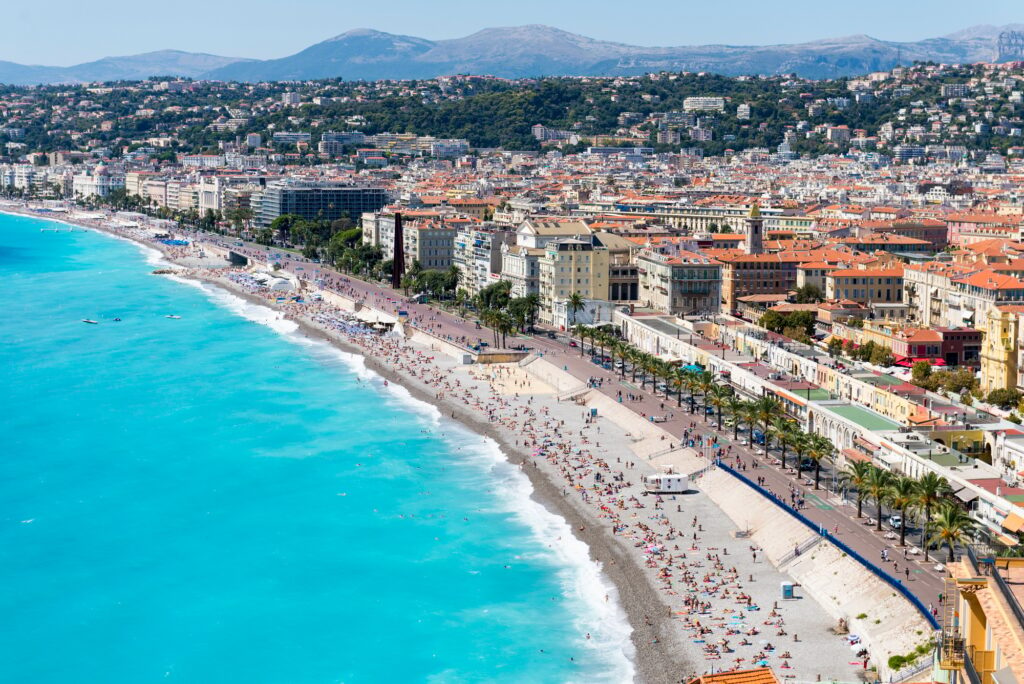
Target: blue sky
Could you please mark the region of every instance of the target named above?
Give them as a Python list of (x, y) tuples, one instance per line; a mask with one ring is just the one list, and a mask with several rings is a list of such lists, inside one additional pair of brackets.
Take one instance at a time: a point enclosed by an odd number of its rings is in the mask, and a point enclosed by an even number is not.
[(490, 0), (389, 0), (385, 2), (342, 0), (174, 0), (167, 2), (112, 0), (9, 0), (0, 32), (0, 60), (47, 65), (67, 65), (111, 55), (124, 55), (166, 48), (244, 57), (267, 58), (284, 56), (349, 29), (363, 27), (436, 39), (458, 37), (486, 27), (542, 23), (596, 38), (650, 46), (712, 43), (757, 44), (795, 42), (860, 33), (888, 40), (911, 40), (939, 36), (974, 25), (1024, 23), (1024, 5), (1018, 0), (992, 0), (972, 3), (961, 0), (862, 0), (853, 3), (830, 0), (732, 0), (726, 3), (703, 0), (636, 0), (629, 2), (602, 0), (517, 0), (509, 3)]

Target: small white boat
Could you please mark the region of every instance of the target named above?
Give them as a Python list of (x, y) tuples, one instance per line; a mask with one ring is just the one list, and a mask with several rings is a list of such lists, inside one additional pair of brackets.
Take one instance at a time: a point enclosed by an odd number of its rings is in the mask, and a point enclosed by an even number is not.
[(89, 324), (98, 324), (98, 321), (89, 319), (82, 319), (82, 322)]
[(164, 317), (171, 319), (181, 319), (181, 316), (175, 315), (167, 315)]

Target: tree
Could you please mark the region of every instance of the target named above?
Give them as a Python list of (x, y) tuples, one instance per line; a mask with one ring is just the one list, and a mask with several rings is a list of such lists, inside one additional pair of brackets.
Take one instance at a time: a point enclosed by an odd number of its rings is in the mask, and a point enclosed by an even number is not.
[(831, 357), (836, 357), (842, 352), (843, 346), (843, 340), (834, 336), (828, 341), (827, 346), (828, 352)]
[(703, 371), (696, 375), (696, 385), (704, 400), (703, 404), (704, 412), (704, 420), (707, 421), (707, 410), (709, 406), (709, 395), (713, 387), (715, 387), (714, 380), (714, 375), (708, 371)]
[(728, 397), (732, 395), (732, 389), (728, 387), (719, 385), (713, 385), (711, 389), (710, 403), (716, 409), (717, 415), (717, 430), (721, 431), (722, 427), (722, 417), (723, 409), (728, 401)]
[(585, 302), (581, 294), (577, 291), (572, 293), (567, 300), (567, 306), (569, 310), (571, 323), (575, 324), (577, 312), (583, 309), (585, 305)]
[(862, 517), (862, 505), (867, 496), (867, 484), (871, 471), (877, 467), (866, 461), (854, 461), (847, 464), (843, 472), (840, 473), (840, 482), (847, 488), (852, 487), (856, 490), (857, 506), (857, 518)]
[(968, 516), (959, 506), (951, 502), (947, 502), (940, 507), (930, 525), (934, 531), (933, 536), (929, 538), (929, 544), (947, 545), (949, 553), (948, 558), (949, 563), (954, 562), (954, 549), (957, 544), (965, 544), (969, 542), (976, 526), (975, 521)]
[(988, 403), (1006, 410), (1016, 406), (1021, 401), (1021, 396), (1019, 392), (1013, 389), (995, 389), (990, 392), (986, 398)]
[(741, 412), (744, 420), (747, 424), (748, 430), (748, 440), (751, 445), (753, 444), (753, 431), (759, 417), (759, 411), (755, 402), (749, 401), (744, 402), (744, 406)]
[(784, 470), (786, 466), (786, 448), (796, 440), (800, 432), (794, 422), (789, 419), (785, 416), (776, 416), (772, 421), (771, 429), (772, 435), (781, 448), (781, 466)]
[(769, 431), (772, 420), (777, 416), (782, 414), (782, 407), (779, 401), (773, 397), (764, 396), (755, 401), (755, 406), (757, 410), (757, 422), (763, 426), (763, 432), (765, 440), (765, 452), (767, 453), (770, 446)]
[(911, 377), (913, 384), (921, 386), (931, 376), (932, 370), (931, 364), (926, 361), (921, 361), (914, 363), (911, 369)]
[(732, 417), (734, 430), (733, 437), (734, 441), (738, 439), (738, 430), (743, 410), (745, 409), (746, 403), (739, 395), (734, 392), (728, 396), (726, 403), (727, 410)]
[(894, 360), (892, 355), (889, 349), (880, 345), (873, 349), (868, 360), (871, 363), (879, 366), (886, 367), (891, 366)]
[(946, 479), (932, 472), (927, 472), (918, 479), (916, 489), (916, 503), (924, 511), (921, 538), (921, 543), (925, 553), (925, 560), (927, 563), (929, 550), (928, 537), (928, 532), (930, 525), (932, 508), (938, 505), (945, 495), (952, 491)]
[(807, 455), (814, 463), (815, 477), (814, 490), (819, 489), (821, 465), (823, 461), (830, 461), (833, 457), (835, 452), (835, 448), (831, 441), (821, 435), (811, 435)]
[(824, 294), (819, 287), (813, 284), (808, 284), (796, 290), (796, 303), (814, 303), (821, 302), (824, 298)]
[(869, 472), (864, 484), (866, 495), (876, 502), (876, 531), (881, 531), (882, 509), (883, 504), (887, 501), (888, 494), (891, 486), (894, 480), (893, 474), (889, 471), (875, 467)]
[(891, 505), (899, 510), (901, 515), (900, 538), (900, 546), (905, 546), (905, 539), (908, 511), (916, 502), (918, 498), (917, 483), (914, 479), (904, 476), (895, 477), (890, 487), (889, 498)]

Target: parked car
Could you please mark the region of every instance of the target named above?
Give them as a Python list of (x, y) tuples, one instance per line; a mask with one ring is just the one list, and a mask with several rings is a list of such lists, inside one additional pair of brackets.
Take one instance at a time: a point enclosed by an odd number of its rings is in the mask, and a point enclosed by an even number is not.
[(573, 348), (579, 347), (576, 341), (572, 340), (569, 342), (569, 346)]
[(552, 331), (548, 331), (546, 336), (550, 339), (557, 339), (557, 337), (556, 333)]

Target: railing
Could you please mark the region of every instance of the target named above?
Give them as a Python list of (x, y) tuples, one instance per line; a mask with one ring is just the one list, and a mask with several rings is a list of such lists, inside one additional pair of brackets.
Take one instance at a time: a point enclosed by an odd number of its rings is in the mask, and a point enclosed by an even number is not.
[(966, 545), (967, 555), (973, 570), (976, 575), (981, 575), (980, 564), (983, 562), (991, 567), (991, 574), (997, 587), (1010, 608), (1017, 621), (1020, 628), (1024, 629), (1024, 609), (1014, 594), (1004, 578), (1000, 575), (994, 561), (994, 554), (991, 560), (987, 558), (979, 561), (976, 551), (972, 545)]
[(999, 573), (997, 568), (993, 568), (993, 575), (996, 583), (1010, 607), (1018, 622), (1018, 626), (1024, 629), (1024, 610), (1003, 577)]
[[(921, 600), (908, 590), (901, 581), (893, 577), (867, 559), (843, 542), (827, 534), (825, 529), (825, 534), (830, 542), (860, 564), (877, 577), (891, 586), (915, 607), (933, 629), (940, 629), (939, 623)], [(770, 501), (783, 510), (811, 529), (820, 534), (821, 527), (799, 512), (788, 506), (769, 492), (723, 462), (719, 461), (719, 467), (764, 496)]]
[(976, 670), (969, 654), (964, 653), (964, 661), (963, 668), (971, 684), (982, 684), (982, 678)]
[(935, 667), (934, 658), (930, 656), (910, 666), (904, 668), (892, 674), (891, 681), (900, 682), (904, 682), (916, 676), (925, 671)]
[(824, 538), (819, 532), (806, 540), (792, 551), (788, 553), (779, 560), (778, 566), (781, 567), (808, 551), (822, 541)]

